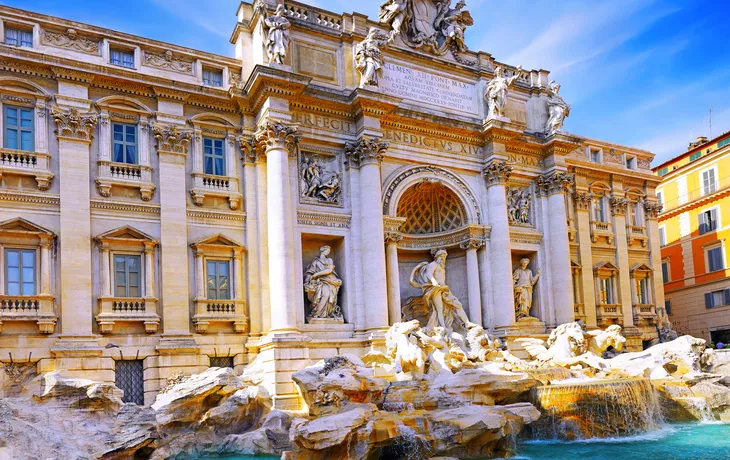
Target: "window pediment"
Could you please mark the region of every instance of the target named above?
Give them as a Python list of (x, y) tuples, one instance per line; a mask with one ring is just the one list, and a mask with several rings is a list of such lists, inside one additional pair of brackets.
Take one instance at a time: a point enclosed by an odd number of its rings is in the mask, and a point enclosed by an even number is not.
[(35, 241), (45, 242), (47, 243), (57, 236), (53, 232), (29, 221), (19, 217), (0, 222), (0, 240), (4, 240), (11, 239), (15, 240), (24, 239), (38, 239)]
[[(0, 93), (7, 94), (13, 94), (22, 97), (37, 99), (47, 100), (51, 97), (43, 88), (31, 82), (13, 78), (4, 78), (0, 80)], [(35, 105), (36, 101), (34, 99), (31, 105)], [(18, 103), (23, 101), (14, 101)]]
[(611, 262), (602, 262), (598, 264), (594, 267), (594, 272), (600, 275), (602, 274), (610, 276), (616, 273), (618, 273), (619, 269), (616, 265)]
[(217, 234), (210, 237), (208, 237), (191, 244), (191, 248), (197, 251), (201, 251), (205, 253), (216, 252), (226, 252), (230, 254), (234, 254), (239, 253), (245, 250), (245, 246), (221, 234)]
[(130, 245), (140, 247), (154, 247), (158, 242), (152, 237), (130, 226), (124, 226), (119, 228), (103, 233), (94, 238), (101, 244), (104, 244), (116, 246), (126, 246)]

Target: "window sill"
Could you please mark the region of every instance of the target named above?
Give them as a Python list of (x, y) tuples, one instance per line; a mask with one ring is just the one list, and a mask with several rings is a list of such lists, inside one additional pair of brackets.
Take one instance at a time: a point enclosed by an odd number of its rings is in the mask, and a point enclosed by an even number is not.
[(139, 189), (142, 201), (150, 201), (154, 194), (155, 186), (152, 182), (152, 167), (144, 165), (121, 163), (101, 160), (97, 162), (98, 166), (98, 176), (95, 181), (99, 194), (105, 197), (109, 197), (113, 186)]
[(196, 206), (202, 206), (206, 197), (214, 196), (227, 198), (229, 202), (229, 206), (231, 210), (235, 210), (239, 208), (242, 198), (239, 188), (238, 179), (232, 176), (222, 176), (200, 173), (193, 173), (193, 187), (190, 192), (193, 201)]
[(245, 313), (246, 303), (243, 299), (220, 300), (200, 299), (195, 299), (195, 308), (196, 312), (193, 318), (193, 322), (197, 333), (205, 333), (212, 322), (233, 323), (233, 331), (237, 333), (243, 333), (247, 332), (247, 323), (248, 319)]
[(156, 333), (161, 319), (157, 313), (157, 298), (151, 297), (137, 297), (133, 298), (115, 297), (98, 297), (99, 313), (96, 317), (97, 323), (102, 334), (111, 333), (116, 322), (143, 322), (147, 333)]

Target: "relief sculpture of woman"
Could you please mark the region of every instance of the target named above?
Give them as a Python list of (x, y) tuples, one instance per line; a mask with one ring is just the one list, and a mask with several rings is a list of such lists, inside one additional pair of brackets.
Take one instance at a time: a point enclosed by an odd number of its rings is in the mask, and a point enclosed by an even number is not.
[(309, 264), (304, 275), (304, 288), (311, 305), (308, 319), (333, 319), (339, 321), (344, 321), (340, 307), (337, 302), (338, 293), (343, 281), (337, 275), (333, 261), (328, 256), (331, 250), (330, 246), (321, 246), (319, 255)]

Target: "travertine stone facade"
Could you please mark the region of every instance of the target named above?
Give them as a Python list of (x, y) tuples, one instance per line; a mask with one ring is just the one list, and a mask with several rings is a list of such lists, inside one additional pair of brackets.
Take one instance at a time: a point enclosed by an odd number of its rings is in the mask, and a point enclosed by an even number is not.
[[(0, 359), (36, 361), (40, 370), (60, 369), (70, 374), (114, 382), (117, 360), (143, 359), (145, 396), (148, 404), (172, 374), (197, 372), (209, 365), (209, 357), (231, 357), (236, 367), (255, 360), (279, 407), (296, 408), (302, 403), (289, 377), (316, 359), (349, 352), (361, 355), (383, 345), (383, 332), (413, 307), (421, 292), (409, 283), (411, 272), (435, 250), (446, 249), (447, 284), (470, 319), (506, 339), (544, 334), (558, 324), (580, 318), (590, 327), (621, 323), (632, 348), (656, 337), (655, 306), (664, 304), (655, 211), (657, 178), (650, 173), (651, 153), (561, 132), (568, 105), (555, 115), (547, 70), (524, 71), (463, 47), (464, 23), (441, 23), (430, 45), (412, 40), (388, 14), (383, 24), (358, 14), (336, 14), (291, 1), (268, 0), (241, 4), (232, 37), (235, 59), (1, 6), (0, 27), (30, 31), (33, 46), (0, 45), (0, 120), (15, 130), (16, 119), (25, 117), (28, 143), (16, 146), (0, 129)], [(305, 294), (304, 272), (323, 246), (341, 284), (336, 292), (343, 320), (307, 319), (312, 300)], [(524, 258), (538, 278), (529, 317), (516, 321), (513, 272)], [(500, 65), (507, 83), (498, 116), (489, 117), (485, 91)], [(359, 47), (373, 27), (378, 43)], [(432, 10), (432, 0), (416, 0)], [(363, 80), (360, 70), (375, 72)], [(510, 190), (522, 191), (516, 202)]]

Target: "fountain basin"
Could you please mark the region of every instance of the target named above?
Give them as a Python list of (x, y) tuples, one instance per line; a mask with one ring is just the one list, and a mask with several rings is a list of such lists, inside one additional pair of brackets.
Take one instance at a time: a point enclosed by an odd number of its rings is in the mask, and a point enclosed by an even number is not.
[(657, 396), (649, 379), (641, 378), (627, 378), (618, 380), (572, 381), (563, 383), (558, 382), (534, 388), (531, 393), (531, 401), (542, 413), (541, 419), (530, 427), (534, 438), (569, 440), (637, 435), (658, 427), (662, 420), (661, 411)]

